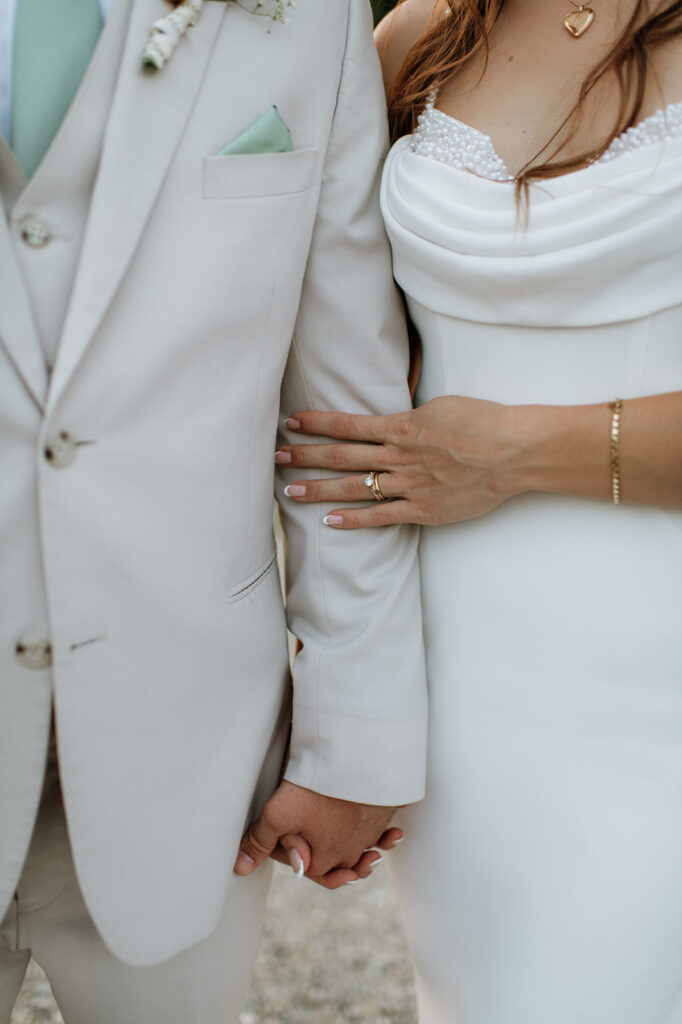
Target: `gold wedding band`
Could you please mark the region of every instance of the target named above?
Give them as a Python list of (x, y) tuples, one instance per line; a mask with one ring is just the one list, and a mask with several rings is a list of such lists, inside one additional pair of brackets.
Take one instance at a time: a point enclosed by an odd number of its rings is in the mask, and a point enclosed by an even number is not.
[(381, 491), (378, 481), (379, 471), (372, 471), (365, 479), (365, 485), (370, 489), (375, 500), (379, 502), (387, 500), (386, 496)]

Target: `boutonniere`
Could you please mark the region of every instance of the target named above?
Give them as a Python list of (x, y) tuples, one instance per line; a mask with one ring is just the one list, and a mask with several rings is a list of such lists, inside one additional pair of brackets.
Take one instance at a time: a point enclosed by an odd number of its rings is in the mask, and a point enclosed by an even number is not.
[[(171, 57), (180, 39), (187, 29), (197, 23), (205, 0), (171, 0), (174, 8), (169, 14), (155, 22), (151, 28), (149, 40), (143, 54), (142, 62), (144, 67), (153, 70), (161, 70)], [(287, 23), (286, 11), (295, 6), (294, 0), (225, 0), (225, 2), (235, 3), (251, 13), (268, 18), (273, 22)]]

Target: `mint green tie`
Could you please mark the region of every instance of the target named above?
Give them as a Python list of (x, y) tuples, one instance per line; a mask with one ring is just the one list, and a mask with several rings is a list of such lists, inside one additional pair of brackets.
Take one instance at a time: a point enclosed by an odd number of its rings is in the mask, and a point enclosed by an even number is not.
[(13, 63), (12, 110), (10, 141), (15, 157), (29, 178), (36, 170), (60, 126), (86, 71), (101, 31), (103, 22), (98, 0), (18, 0), (15, 21)]

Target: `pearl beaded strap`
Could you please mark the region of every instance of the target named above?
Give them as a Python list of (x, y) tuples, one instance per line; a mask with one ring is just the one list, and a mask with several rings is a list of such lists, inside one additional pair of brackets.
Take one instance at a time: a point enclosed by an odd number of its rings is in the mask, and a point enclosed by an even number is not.
[(629, 128), (613, 141), (596, 163), (604, 162), (614, 159), (622, 154), (649, 144), (677, 137), (682, 133), (682, 101), (663, 108)]
[(498, 181), (511, 181), (511, 176), (504, 163), (495, 151), (492, 141), (487, 135), (435, 108), (437, 93), (431, 92), (422, 113), (419, 118), (417, 127), (413, 135), (411, 147), (413, 152), (445, 163), (458, 169), (472, 172), (482, 177)]
[[(431, 158), (460, 170), (468, 171), (488, 180), (510, 182), (513, 178), (503, 161), (498, 155), (489, 136), (436, 108), (437, 92), (431, 91), (412, 137), (411, 148), (413, 152)], [(615, 139), (595, 163), (606, 162), (632, 150), (682, 134), (682, 101), (665, 107), (631, 127)]]

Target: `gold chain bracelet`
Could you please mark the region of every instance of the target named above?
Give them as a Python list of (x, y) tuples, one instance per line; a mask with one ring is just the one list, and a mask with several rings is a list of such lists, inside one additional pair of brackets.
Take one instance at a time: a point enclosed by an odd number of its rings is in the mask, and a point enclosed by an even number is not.
[(621, 412), (623, 403), (622, 399), (617, 398), (611, 406), (612, 412), (610, 439), (611, 472), (612, 486), (612, 497), (613, 503), (617, 505), (621, 503), (620, 457), (620, 426)]

